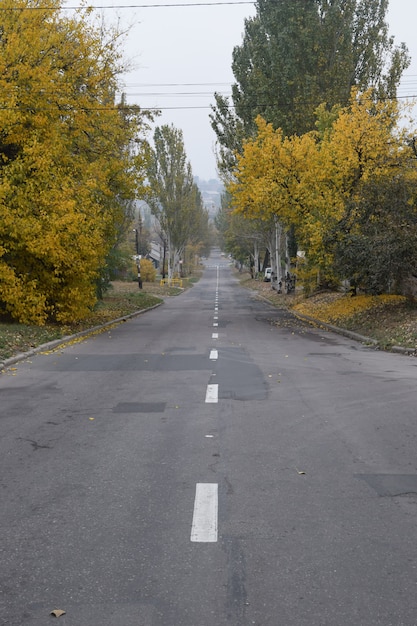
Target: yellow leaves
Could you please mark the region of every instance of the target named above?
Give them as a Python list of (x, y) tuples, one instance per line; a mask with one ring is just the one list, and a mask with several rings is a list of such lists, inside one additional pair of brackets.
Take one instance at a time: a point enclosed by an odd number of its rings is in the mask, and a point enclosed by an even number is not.
[[(43, 11), (41, 2), (37, 11), (3, 11), (0, 56), (0, 126), (2, 130), (0, 202), (0, 303), (16, 320), (42, 325), (49, 316), (56, 321), (75, 321), (86, 315), (96, 300), (96, 281), (118, 229), (125, 219), (126, 198), (134, 199), (139, 176), (133, 173), (140, 161), (130, 148), (145, 115), (138, 110), (126, 112), (115, 105), (114, 98), (121, 61), (117, 44), (119, 33), (92, 27), (82, 10), (74, 17), (61, 17), (58, 4)], [(5, 0), (3, 8), (15, 8), (15, 1)]]
[(15, 275), (15, 271), (0, 259), (0, 301), (5, 302), (6, 310), (14, 315), (18, 316), (22, 323), (36, 323), (40, 325), (44, 324), (47, 316), (45, 310), (45, 299), (42, 293), (39, 293), (37, 289), (37, 283), (34, 279), (25, 281), (21, 278)]
[(148, 282), (154, 282), (156, 278), (156, 270), (153, 264), (149, 259), (143, 258), (140, 262), (141, 277), (143, 281)]
[(258, 136), (253, 140), (245, 143), (242, 155), (237, 157), (238, 167), (236, 174), (236, 180), (230, 184), (229, 191), (233, 197), (233, 204), (235, 211), (251, 218), (269, 219), (273, 216), (277, 216), (282, 222), (288, 225), (296, 223), (298, 219), (298, 211), (302, 205), (302, 197), (304, 192), (299, 185), (299, 174), (304, 168), (306, 157), (315, 147), (315, 142), (312, 136), (294, 137), (288, 138), (283, 136), (281, 130), (274, 131), (272, 125), (266, 123), (262, 118), (258, 117)]
[(416, 171), (409, 167), (410, 155), (401, 133), (395, 130), (399, 115), (397, 102), (393, 101), (375, 101), (371, 91), (362, 94), (353, 89), (349, 106), (337, 107), (327, 113), (324, 105), (318, 109), (320, 131), (298, 136), (284, 137), (280, 129), (275, 130), (261, 118), (257, 118), (257, 136), (245, 143), (242, 154), (237, 156), (237, 167), (234, 180), (228, 187), (235, 212), (246, 218), (268, 220), (274, 216), (284, 227), (294, 226), (300, 248), (304, 250), (311, 263), (328, 273), (332, 265), (332, 253), (327, 240), (345, 213), (346, 203), (354, 204), (360, 197), (363, 181), (391, 179), (394, 171), (410, 171), (407, 175), (417, 177)]
[(406, 302), (406, 296), (390, 295), (373, 296), (367, 295), (360, 295), (353, 297), (349, 295), (342, 295), (338, 293), (331, 293), (324, 295), (319, 295), (299, 303), (294, 306), (294, 311), (313, 317), (318, 320), (326, 323), (335, 324), (340, 323), (352, 317), (356, 314), (362, 313), (369, 310), (375, 310), (379, 307), (385, 305), (396, 305)]

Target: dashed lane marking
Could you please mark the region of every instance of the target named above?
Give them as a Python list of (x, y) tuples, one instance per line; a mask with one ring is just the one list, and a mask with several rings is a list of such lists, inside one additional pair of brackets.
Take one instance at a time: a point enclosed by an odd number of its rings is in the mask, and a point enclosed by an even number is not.
[(207, 386), (205, 402), (208, 403), (218, 403), (218, 384), (208, 384)]
[(191, 534), (190, 538), (192, 542), (217, 542), (218, 534), (218, 483), (197, 483), (196, 488), (193, 517), (192, 523)]

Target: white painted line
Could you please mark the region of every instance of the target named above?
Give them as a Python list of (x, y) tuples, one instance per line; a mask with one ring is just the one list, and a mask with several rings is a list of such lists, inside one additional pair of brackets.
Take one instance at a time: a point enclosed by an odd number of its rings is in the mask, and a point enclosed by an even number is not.
[(207, 386), (205, 402), (208, 403), (218, 403), (218, 384), (208, 384)]
[(216, 322), (214, 322), (213, 325), (213, 327), (218, 327), (218, 323)]
[(218, 534), (218, 483), (197, 483), (196, 488), (193, 517), (190, 540), (193, 542), (217, 542)]
[(218, 320), (218, 316), (215, 315), (213, 318), (214, 320)]
[(218, 333), (212, 333), (212, 339), (218, 339), (219, 335)]
[(210, 360), (217, 360), (218, 358), (218, 351), (216, 349), (212, 349), (210, 353)]

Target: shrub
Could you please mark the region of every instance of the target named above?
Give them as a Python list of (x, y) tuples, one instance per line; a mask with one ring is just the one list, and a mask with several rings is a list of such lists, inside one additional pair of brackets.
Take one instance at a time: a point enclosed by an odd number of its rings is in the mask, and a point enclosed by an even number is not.
[(148, 259), (141, 259), (140, 264), (142, 281), (147, 282), (154, 282), (156, 278), (156, 270), (152, 262)]

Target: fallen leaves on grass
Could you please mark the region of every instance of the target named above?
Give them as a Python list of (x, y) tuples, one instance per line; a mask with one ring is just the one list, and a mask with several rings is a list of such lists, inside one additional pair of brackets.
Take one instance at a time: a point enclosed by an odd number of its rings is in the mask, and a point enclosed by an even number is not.
[(361, 295), (354, 297), (337, 293), (329, 293), (315, 296), (295, 305), (294, 310), (324, 322), (329, 323), (336, 323), (351, 318), (355, 315), (371, 311), (374, 315), (377, 311), (383, 311), (386, 307), (397, 306), (406, 303), (406, 296), (391, 295), (371, 296), (365, 295)]
[(306, 315), (318, 321), (342, 327), (373, 338), (379, 341), (380, 345), (387, 348), (397, 345), (417, 350), (417, 305), (415, 300), (410, 300), (400, 295), (382, 295), (378, 296), (364, 295), (353, 296), (331, 292), (316, 295), (296, 304), (293, 308), (294, 312)]

